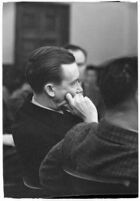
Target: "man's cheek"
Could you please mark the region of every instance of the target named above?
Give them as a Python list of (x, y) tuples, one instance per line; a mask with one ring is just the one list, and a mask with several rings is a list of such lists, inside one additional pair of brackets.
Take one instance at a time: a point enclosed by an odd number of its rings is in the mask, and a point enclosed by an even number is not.
[(70, 93), (72, 96), (73, 98), (76, 94), (76, 90), (72, 89), (70, 90), (68, 90), (67, 93)]

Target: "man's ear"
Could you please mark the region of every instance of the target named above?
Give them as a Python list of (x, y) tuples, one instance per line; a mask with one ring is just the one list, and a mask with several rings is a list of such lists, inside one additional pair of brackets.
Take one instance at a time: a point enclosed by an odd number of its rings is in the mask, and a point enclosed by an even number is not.
[(44, 87), (45, 92), (51, 97), (54, 97), (55, 96), (54, 85), (51, 83), (47, 83)]

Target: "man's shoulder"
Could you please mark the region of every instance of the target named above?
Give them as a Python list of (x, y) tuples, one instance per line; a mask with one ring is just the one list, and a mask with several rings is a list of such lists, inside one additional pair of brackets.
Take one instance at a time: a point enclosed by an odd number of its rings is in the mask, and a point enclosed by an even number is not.
[(42, 126), (41, 125), (43, 124), (41, 120), (41, 116), (39, 112), (38, 114), (34, 107), (32, 103), (28, 102), (29, 103), (25, 103), (22, 108), (21, 108), (17, 114), (15, 122), (14, 122), (12, 127), (13, 133), (17, 133), (18, 132), (27, 134), (25, 133), (27, 132), (38, 132)]
[(82, 122), (76, 125), (67, 133), (66, 138), (72, 135), (74, 135), (78, 137), (79, 136), (88, 135), (91, 130), (93, 131), (97, 131), (96, 130), (98, 126), (98, 123), (95, 122), (89, 123)]
[(34, 118), (35, 116), (33, 111), (32, 106), (30, 102), (26, 102), (20, 109), (17, 113), (16, 116), (15, 123), (14, 121), (13, 127), (21, 127), (29, 124), (33, 124), (31, 123), (34, 122)]
[(16, 117), (16, 121), (15, 122), (21, 125), (23, 125), (29, 122), (30, 123), (34, 122), (39, 123), (39, 120), (43, 119), (45, 115), (45, 119), (46, 118), (48, 117), (49, 119), (49, 115), (47, 115), (47, 111), (43, 108), (41, 108), (35, 105), (30, 101), (25, 102), (24, 104), (17, 113)]
[(78, 124), (68, 131), (64, 139), (64, 145), (66, 148), (66, 150), (69, 146), (70, 150), (73, 146), (74, 147), (84, 144), (83, 143), (85, 144), (92, 140), (91, 138), (93, 137), (97, 130), (98, 125), (99, 124), (94, 122), (92, 123), (85, 123), (83, 122)]

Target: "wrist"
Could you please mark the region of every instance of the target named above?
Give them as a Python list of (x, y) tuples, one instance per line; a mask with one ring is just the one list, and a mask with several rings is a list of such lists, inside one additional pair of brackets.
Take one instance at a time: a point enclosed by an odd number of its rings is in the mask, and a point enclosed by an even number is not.
[(94, 122), (98, 123), (98, 117), (94, 117), (96, 116), (92, 117), (86, 117), (84, 118), (84, 122), (89, 123)]

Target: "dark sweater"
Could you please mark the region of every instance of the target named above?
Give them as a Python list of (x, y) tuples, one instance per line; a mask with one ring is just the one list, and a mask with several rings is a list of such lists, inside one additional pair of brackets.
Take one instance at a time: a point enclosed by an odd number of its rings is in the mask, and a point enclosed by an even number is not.
[(98, 125), (98, 126), (94, 123), (88, 124), (84, 126), (83, 124), (75, 126), (76, 127), (67, 133), (69, 134), (65, 136), (65, 140), (63, 146), (64, 153), (65, 157), (65, 162), (66, 166), (74, 171), (92, 178), (99, 181), (107, 182), (111, 182), (115, 183), (127, 180), (137, 181), (138, 177), (138, 132), (130, 131), (114, 125), (110, 123), (103, 119)]
[(41, 162), (47, 153), (51, 148), (54, 145), (63, 138), (66, 132), (76, 124), (83, 120), (79, 118), (74, 116), (70, 113), (68, 112), (64, 112), (64, 114), (42, 108), (35, 105), (30, 102), (26, 102), (22, 108), (21, 109), (17, 117), (18, 117), (16, 123), (13, 127), (12, 131), (14, 140), (18, 153), (19, 153), (23, 163), (24, 167), (24, 173), (34, 184), (38, 184), (39, 167)]
[(82, 123), (76, 126), (68, 132), (63, 141), (54, 146), (49, 152), (44, 159), (40, 167), (40, 181), (42, 185), (46, 190), (52, 197), (56, 196), (77, 195), (94, 195), (92, 196), (101, 195), (117, 195), (130, 194), (137, 195), (138, 191), (138, 133), (121, 128), (111, 124), (105, 120), (102, 120), (99, 124), (93, 123), (88, 124)]

